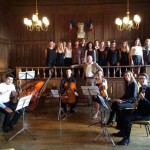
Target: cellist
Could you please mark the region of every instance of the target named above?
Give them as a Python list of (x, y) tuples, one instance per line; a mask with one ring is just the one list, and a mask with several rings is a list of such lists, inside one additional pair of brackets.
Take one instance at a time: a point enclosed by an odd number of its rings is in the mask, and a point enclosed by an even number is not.
[(61, 106), (64, 112), (67, 112), (66, 105), (69, 104), (70, 106), (70, 113), (74, 113), (76, 112), (75, 108), (78, 100), (78, 95), (76, 87), (76, 81), (74, 77), (72, 76), (72, 72), (71, 68), (69, 68), (66, 70), (66, 74), (65, 76), (61, 81), (60, 86), (61, 102)]

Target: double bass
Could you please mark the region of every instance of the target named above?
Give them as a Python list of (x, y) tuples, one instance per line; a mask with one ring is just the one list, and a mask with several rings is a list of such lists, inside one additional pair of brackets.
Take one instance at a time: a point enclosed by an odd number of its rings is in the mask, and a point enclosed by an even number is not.
[[(38, 105), (39, 103), (39, 99), (42, 94), (45, 90), (49, 80), (51, 77), (50, 75), (49, 78), (45, 81), (47, 82), (41, 81), (36, 81), (30, 84), (32, 85), (28, 86), (30, 85), (24, 85), (24, 89), (26, 89), (22, 91), (17, 98), (14, 98), (18, 100), (19, 99), (24, 96), (30, 95), (32, 92), (32, 95), (30, 103), (28, 109), (29, 111), (33, 111)], [(28, 87), (28, 89), (25, 88)], [(15, 100), (13, 100), (15, 101), (17, 100)]]
[(61, 101), (66, 104), (74, 104), (76, 100), (76, 97), (74, 91), (76, 88), (76, 84), (73, 82), (66, 82), (64, 85), (65, 90), (63, 94), (61, 96)]

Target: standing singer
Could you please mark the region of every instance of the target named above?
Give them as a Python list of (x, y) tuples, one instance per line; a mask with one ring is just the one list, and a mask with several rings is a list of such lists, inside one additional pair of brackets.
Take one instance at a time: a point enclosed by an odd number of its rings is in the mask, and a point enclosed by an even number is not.
[(118, 141), (118, 145), (128, 145), (130, 142), (130, 136), (132, 124), (132, 121), (145, 120), (150, 120), (150, 85), (148, 84), (149, 80), (149, 76), (146, 74), (144, 73), (140, 73), (138, 77), (140, 85), (141, 85), (141, 87), (140, 91), (138, 95), (138, 102), (137, 100), (134, 104), (134, 108), (137, 108), (133, 110), (135, 111), (132, 111), (132, 114), (128, 115), (123, 118), (122, 125), (122, 129), (121, 129), (124, 133), (123, 139), (119, 142)]

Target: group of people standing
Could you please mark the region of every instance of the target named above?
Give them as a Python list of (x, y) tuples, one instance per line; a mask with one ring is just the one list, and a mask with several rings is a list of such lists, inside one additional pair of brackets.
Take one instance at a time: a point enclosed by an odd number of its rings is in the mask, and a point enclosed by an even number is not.
[[(97, 64), (103, 67), (104, 66), (115, 66), (144, 65), (149, 65), (150, 63), (150, 52), (149, 54), (150, 48), (150, 39), (146, 39), (143, 48), (141, 45), (140, 38), (136, 38), (133, 45), (130, 49), (128, 42), (127, 41), (123, 41), (121, 45), (122, 46), (118, 46), (118, 43), (114, 40), (110, 42), (109, 40), (105, 43), (104, 41), (98, 42), (100, 41), (96, 40), (93, 42), (89, 41), (91, 42), (86, 43), (85, 39), (77, 40), (75, 40), (74, 45), (71, 41), (65, 42), (58, 42), (56, 45), (53, 40), (49, 42), (49, 46), (45, 51), (46, 65), (50, 67), (54, 67), (55, 66), (60, 67), (69, 66), (77, 64), (82, 64), (87, 62), (87, 56), (90, 55), (92, 56), (94, 62), (99, 63)], [(110, 77), (117, 76), (117, 69), (110, 68), (109, 70), (110, 74)], [(122, 68), (121, 72), (123, 77), (124, 72), (129, 68)], [(104, 75), (107, 76), (108, 72), (106, 68), (103, 69)], [(60, 72), (58, 68), (58, 76), (60, 76)], [(138, 74), (137, 70), (135, 70), (135, 74)]]

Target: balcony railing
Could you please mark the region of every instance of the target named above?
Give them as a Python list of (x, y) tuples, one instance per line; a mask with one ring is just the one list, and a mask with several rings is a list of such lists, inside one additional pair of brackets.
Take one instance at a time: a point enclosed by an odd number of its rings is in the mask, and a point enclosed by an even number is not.
[[(48, 78), (51, 74), (52, 78), (62, 78), (64, 76), (65, 72), (65, 70), (69, 67), (16, 67), (16, 78), (18, 78), (19, 71), (20, 72), (31, 71), (35, 71), (35, 78)], [(135, 76), (135, 77), (141, 72), (146, 72), (150, 70), (150, 65), (147, 65), (143, 66), (104, 66), (102, 67), (104, 71), (105, 75), (105, 77), (117, 77), (119, 78), (123, 76), (123, 72), (127, 70), (130, 70)], [(83, 68), (81, 67), (75, 67), (74, 69), (73, 67), (73, 72), (76, 76), (80, 76), (80, 78), (83, 74)]]

